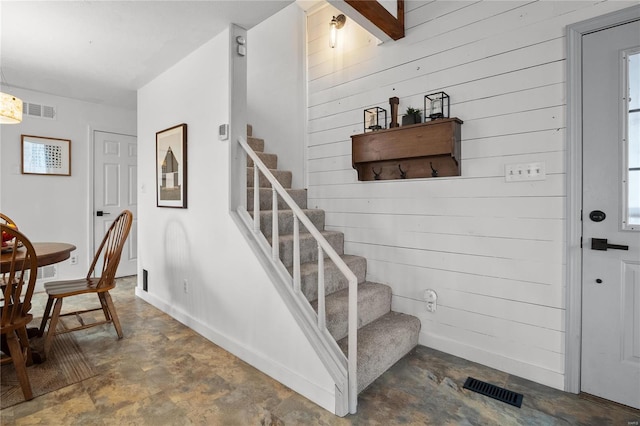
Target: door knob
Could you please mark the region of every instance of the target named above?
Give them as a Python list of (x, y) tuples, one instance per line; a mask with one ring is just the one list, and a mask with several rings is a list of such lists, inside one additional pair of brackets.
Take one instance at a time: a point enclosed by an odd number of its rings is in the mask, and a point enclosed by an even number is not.
[(596, 250), (605, 251), (609, 249), (625, 250), (629, 250), (629, 246), (625, 245), (609, 244), (607, 239), (593, 238), (591, 240), (591, 249)]
[(97, 211), (96, 214), (98, 216), (102, 216), (111, 214), (109, 212)]

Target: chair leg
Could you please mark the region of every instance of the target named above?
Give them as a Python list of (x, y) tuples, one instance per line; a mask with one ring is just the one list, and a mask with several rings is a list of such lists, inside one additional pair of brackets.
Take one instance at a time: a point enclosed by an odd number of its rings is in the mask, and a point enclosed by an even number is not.
[(25, 399), (30, 401), (33, 397), (32, 391), (27, 372), (26, 365), (22, 350), (21, 345), (16, 336), (15, 332), (6, 333), (7, 342), (11, 358), (15, 368), (17, 376), (21, 386)]
[(106, 322), (107, 321), (111, 321), (111, 317), (109, 312), (109, 308), (104, 295), (106, 293), (100, 292), (102, 293), (98, 293), (98, 295), (104, 314)]
[(56, 333), (57, 324), (61, 310), (62, 304), (62, 298), (58, 298), (55, 303), (49, 324), (49, 327), (45, 338), (44, 347), (45, 358), (49, 356), (49, 352), (51, 347), (53, 338)]
[(33, 364), (32, 350), (29, 344), (29, 339), (26, 327), (24, 327), (17, 330), (18, 335), (20, 344), (23, 349), (23, 353), (26, 355), (25, 360), (26, 366), (29, 366)]
[(123, 334), (121, 326), (112, 300), (109, 292), (104, 292), (104, 299), (108, 307), (112, 320), (114, 326), (118, 335), (118, 338), (121, 339), (123, 338)]
[(46, 305), (44, 313), (42, 319), (39, 331), (39, 336), (43, 336), (44, 334), (45, 329), (47, 321), (49, 318), (53, 302), (53, 298), (49, 297)]

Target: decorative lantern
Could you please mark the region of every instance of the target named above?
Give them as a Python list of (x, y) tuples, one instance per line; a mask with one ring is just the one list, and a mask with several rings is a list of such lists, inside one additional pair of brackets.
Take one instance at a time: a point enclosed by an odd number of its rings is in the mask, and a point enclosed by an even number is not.
[(364, 109), (364, 133), (368, 132), (384, 129), (386, 128), (387, 118), (387, 112), (385, 109), (378, 107), (372, 107), (374, 108)]
[(425, 120), (427, 116), (430, 120), (434, 120), (440, 118), (450, 118), (450, 97), (444, 92), (437, 92), (435, 93), (426, 95), (424, 99), (424, 104)]

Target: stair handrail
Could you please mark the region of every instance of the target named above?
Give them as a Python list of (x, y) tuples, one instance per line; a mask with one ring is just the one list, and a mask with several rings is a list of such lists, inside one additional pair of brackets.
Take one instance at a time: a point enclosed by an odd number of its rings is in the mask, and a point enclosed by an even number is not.
[(348, 353), (347, 360), (348, 382), (348, 403), (350, 413), (355, 414), (357, 409), (357, 279), (355, 275), (302, 210), (281, 185), (244, 138), (240, 136), (237, 141), (254, 163), (254, 192), (253, 196), (254, 206), (254, 233), (260, 233), (259, 182), (259, 170), (272, 185), (273, 201), (272, 209), (273, 213), (272, 224), (273, 228), (272, 239), (272, 262), (280, 261), (278, 250), (278, 194), (294, 214), (294, 249), (293, 274), (294, 290), (300, 295), (300, 268), (299, 249), (296, 251), (295, 244), (299, 241), (298, 228), (298, 221), (302, 223), (318, 244), (318, 281), (323, 283), (318, 287), (318, 327), (326, 329), (324, 306), (324, 272), (322, 268), (324, 260), (323, 250), (332, 261), (338, 269), (348, 280)]

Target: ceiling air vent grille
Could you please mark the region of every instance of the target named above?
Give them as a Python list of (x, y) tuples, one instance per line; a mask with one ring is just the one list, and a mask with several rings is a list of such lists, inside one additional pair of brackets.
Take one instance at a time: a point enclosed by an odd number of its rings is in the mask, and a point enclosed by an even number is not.
[(30, 117), (35, 117), (49, 119), (56, 119), (56, 108), (53, 106), (49, 106), (35, 103), (27, 102), (23, 102), (23, 114)]

